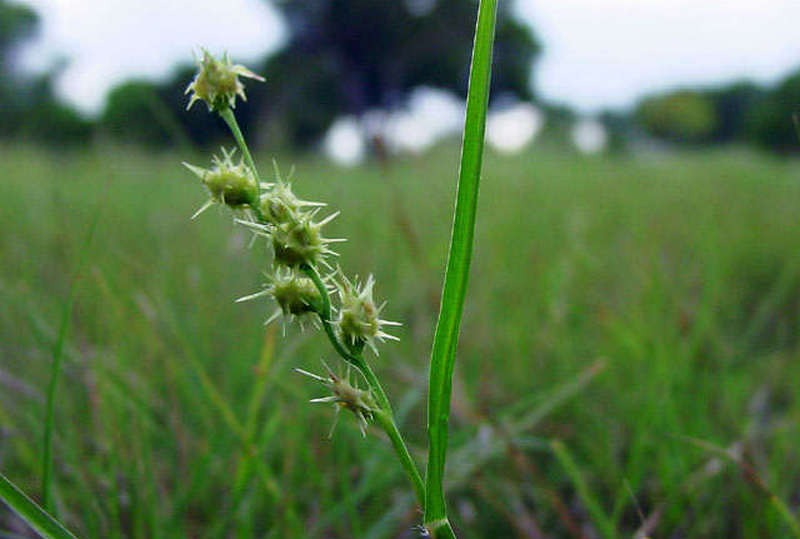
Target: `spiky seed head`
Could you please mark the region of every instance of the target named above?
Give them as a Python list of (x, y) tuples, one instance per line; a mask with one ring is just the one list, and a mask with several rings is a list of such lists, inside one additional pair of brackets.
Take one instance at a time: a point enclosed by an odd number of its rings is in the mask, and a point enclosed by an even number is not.
[[(297, 274), (293, 270), (286, 268), (277, 268), (272, 274), (268, 275), (269, 282), (265, 284), (262, 290), (237, 300), (237, 302), (247, 301), (264, 296), (270, 297), (276, 302), (278, 307), (265, 323), (270, 323), (282, 315), (285, 321), (300, 319), (305, 315), (315, 313), (321, 299), (320, 293), (311, 279)], [(299, 320), (302, 326), (302, 320)]]
[(223, 148), (222, 153), (223, 157), (214, 156), (212, 160), (212, 168), (206, 169), (183, 162), (184, 166), (197, 175), (208, 190), (211, 198), (210, 203), (223, 203), (235, 209), (254, 203), (258, 200), (258, 184), (252, 171), (242, 160), (237, 164), (232, 160), (235, 150), (227, 151)]
[(282, 179), (277, 163), (273, 161), (275, 181), (261, 196), (259, 203), (259, 209), (263, 218), (272, 225), (278, 225), (295, 222), (299, 219), (298, 212), (309, 207), (318, 207), (325, 206), (325, 203), (312, 202), (299, 199), (293, 192), (290, 183)]
[(306, 277), (297, 276), (291, 270), (283, 274), (277, 272), (272, 284), (272, 295), (285, 316), (296, 316), (316, 312), (316, 307), (321, 300), (320, 294), (313, 281)]
[(259, 209), (264, 219), (268, 222), (274, 225), (278, 225), (296, 220), (296, 213), (297, 207), (291, 199), (282, 197), (274, 191), (267, 191), (261, 195), (259, 203)]
[(334, 214), (319, 222), (313, 222), (313, 213), (299, 213), (296, 221), (286, 222), (272, 228), (270, 233), (272, 240), (273, 249), (276, 263), (290, 268), (294, 268), (304, 264), (315, 265), (323, 261), (325, 256), (336, 254), (328, 247), (331, 242), (338, 241), (322, 237), (321, 228), (338, 214)]
[(400, 325), (399, 323), (381, 319), (380, 314), (385, 304), (377, 306), (373, 298), (374, 279), (371, 274), (363, 284), (356, 279), (353, 283), (339, 271), (340, 275), (336, 281), (337, 291), (340, 298), (340, 305), (336, 322), (341, 337), (351, 348), (365, 342), (378, 355), (376, 341), (382, 342), (387, 339), (398, 340), (395, 336), (390, 335), (382, 329), (386, 326)]
[(209, 110), (220, 112), (229, 107), (234, 109), (237, 96), (246, 102), (246, 96), (244, 92), (244, 86), (238, 77), (240, 76), (255, 79), (263, 82), (264, 79), (243, 66), (232, 63), (226, 52), (221, 59), (217, 59), (206, 50), (202, 49), (202, 54), (198, 62), (199, 70), (192, 82), (188, 86), (185, 93), (191, 93), (187, 110), (197, 101), (205, 102)]
[[(337, 417), (340, 410), (345, 409), (353, 413), (357, 418), (362, 435), (366, 437), (366, 429), (369, 421), (378, 408), (370, 391), (361, 389), (355, 383), (350, 381), (350, 371), (349, 366), (344, 376), (336, 374), (324, 361), (322, 363), (326, 372), (324, 376), (317, 375), (300, 369), (294, 369), (299, 373), (309, 377), (321, 383), (331, 391), (331, 395), (314, 399), (310, 402), (319, 403), (333, 403), (336, 408)], [(329, 437), (334, 433), (332, 428)]]
[(260, 196), (259, 207), (261, 214), (266, 221), (274, 225), (278, 225), (296, 222), (300, 217), (301, 210), (307, 207), (316, 206), (324, 206), (324, 203), (310, 202), (299, 199), (292, 191), (290, 185), (282, 182), (277, 182), (272, 188), (266, 191)]

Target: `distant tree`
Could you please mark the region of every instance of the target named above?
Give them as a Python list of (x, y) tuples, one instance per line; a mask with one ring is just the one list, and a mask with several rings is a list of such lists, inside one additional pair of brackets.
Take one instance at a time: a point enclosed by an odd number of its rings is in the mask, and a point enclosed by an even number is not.
[(158, 120), (157, 88), (155, 84), (144, 81), (132, 80), (115, 87), (108, 94), (103, 112), (99, 120), (99, 125), (104, 135), (108, 135), (117, 140), (140, 143), (151, 146), (163, 146), (169, 142), (169, 135)]
[(646, 98), (636, 106), (635, 116), (638, 122), (650, 135), (670, 142), (694, 144), (711, 142), (713, 134), (717, 126), (717, 117), (713, 102), (709, 96), (697, 91), (689, 90), (680, 90)]
[(800, 151), (800, 142), (793, 117), (800, 114), (800, 70), (782, 81), (773, 89), (767, 92), (763, 97), (750, 111), (746, 119), (746, 129), (749, 140), (762, 147), (781, 153), (795, 152)]
[(35, 34), (40, 21), (36, 13), (28, 7), (0, 0), (0, 73), (4, 75), (0, 79), (0, 136), (26, 140), (58, 146), (67, 146), (85, 143), (92, 134), (92, 123), (83, 118), (72, 108), (64, 104), (57, 99), (53, 90), (53, 82), (61, 66), (56, 65), (47, 73), (34, 77), (26, 77), (16, 69), (14, 64), (17, 48)]
[(616, 154), (623, 153), (628, 150), (628, 140), (631, 135), (632, 128), (630, 115), (624, 112), (613, 110), (604, 110), (598, 116), (598, 120), (606, 130), (608, 138), (607, 143), (607, 152)]
[(34, 35), (38, 24), (38, 18), (35, 12), (29, 7), (0, 0), (0, 74), (0, 104), (0, 136), (8, 136), (15, 132), (21, 121), (25, 108), (25, 104), (22, 98), (22, 84), (13, 65), (14, 53), (21, 44)]
[(77, 146), (87, 143), (93, 134), (93, 125), (91, 121), (81, 116), (74, 108), (63, 103), (56, 97), (52, 87), (56, 72), (40, 76), (26, 85), (26, 102), (21, 119), (22, 120), (15, 133), (17, 137), (39, 143), (61, 148)]
[(166, 104), (156, 84), (148, 81), (132, 80), (113, 88), (108, 95), (105, 106), (98, 123), (103, 135), (108, 136), (118, 141), (141, 144), (155, 148), (165, 148), (176, 143), (187, 145), (189, 139), (188, 130), (181, 124), (172, 111)]
[(714, 142), (724, 143), (738, 141), (743, 142), (746, 137), (746, 128), (747, 116), (755, 105), (762, 99), (764, 91), (754, 83), (747, 81), (741, 81), (705, 92), (713, 103), (717, 119), (717, 123), (712, 136)]
[(34, 35), (39, 23), (39, 19), (36, 13), (29, 7), (4, 0), (0, 0), (0, 70), (7, 75), (13, 63), (13, 54), (18, 46), (26, 40)]
[[(389, 108), (402, 104), (411, 89), (424, 85), (465, 93), (477, 4), (475, 0), (274, 0), (288, 22), (289, 39), (285, 48), (269, 59), (263, 71), (268, 79), (268, 97), (259, 89), (251, 94), (260, 107), (287, 126), (293, 143), (306, 144), (318, 138), (339, 114), (346, 113), (358, 115), (371, 108)], [(510, 3), (502, 2), (499, 10), (493, 77), (493, 94), (512, 94), (521, 99), (532, 99), (531, 72), (539, 46), (530, 29), (511, 17)]]

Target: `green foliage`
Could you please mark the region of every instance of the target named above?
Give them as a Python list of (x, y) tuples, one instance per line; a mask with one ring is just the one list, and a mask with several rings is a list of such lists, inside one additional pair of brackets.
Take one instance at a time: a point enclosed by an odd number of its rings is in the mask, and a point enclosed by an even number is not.
[(794, 123), (794, 116), (800, 113), (800, 72), (796, 72), (779, 83), (775, 89), (767, 93), (748, 114), (747, 121), (747, 129), (749, 138), (759, 146), (781, 153), (800, 151), (800, 137)]
[[(657, 161), (624, 158), (608, 160), (544, 151), (510, 158), (487, 154), (469, 295), (462, 321), (447, 466), (451, 521), (463, 538), (514, 536), (514, 519), (533, 515), (544, 532), (559, 537), (571, 534), (558, 501), (579, 529), (598, 530), (575, 485), (548, 448), (550, 439), (560, 439), (582, 474), (584, 483), (621, 536), (631, 536), (641, 524), (633, 499), (647, 516), (661, 512), (653, 535), (787, 537), (784, 521), (737, 468), (677, 438), (682, 434), (741, 449), (755, 471), (797, 513), (792, 494), (800, 480), (800, 401), (795, 382), (800, 378), (800, 271), (795, 250), (800, 242), (798, 164), (752, 153), (714, 152), (667, 156)], [(261, 246), (248, 250), (248, 233), (231, 234), (230, 217), (212, 210), (195, 223), (186, 219), (205, 199), (174, 155), (150, 155), (112, 147), (64, 155), (6, 145), (0, 165), (0, 260), (0, 320), (2, 473), (39, 500), (42, 400), (64, 300), (102, 185), (109, 184), (103, 214), (76, 296), (56, 408), (54, 496), (65, 524), (81, 537), (206, 535), (210, 537), (394, 537), (420, 521), (405, 478), (387, 444), (365, 442), (353, 421), (340, 424), (333, 444), (325, 439), (332, 411), (297, 404), (321, 393), (292, 372), (294, 366), (317, 372), (329, 349), (322, 340), (252, 322), (273, 312), (269, 305), (232, 302), (260, 284)], [(304, 188), (343, 212), (332, 232), (347, 231), (350, 240), (337, 249), (355, 271), (380, 275), (380, 293), (404, 322), (400, 342), (383, 350), (376, 367), (393, 399), (414, 457), (425, 446), (425, 372), (438, 286), (436, 268), (445, 255), (452, 209), (452, 171), (459, 149), (452, 147), (384, 169), (374, 165), (342, 170), (321, 159), (279, 155), (281, 162), (295, 162)], [(541, 409), (558, 390), (592, 367), (600, 356), (608, 366), (571, 399)], [(7, 512), (0, 511), (1, 526), (13, 529)], [(521, 511), (505, 512), (498, 501)]]
[(79, 114), (70, 106), (62, 103), (51, 95), (39, 101), (35, 101), (21, 117), (22, 123), (16, 134), (23, 138), (46, 145), (60, 148), (81, 146), (88, 143), (93, 133), (93, 123)]
[(664, 140), (689, 144), (727, 143), (748, 144), (778, 153), (788, 153), (800, 150), (799, 137), (794, 126), (793, 118), (800, 110), (800, 73), (794, 73), (772, 87), (763, 88), (745, 80), (710, 89), (683, 90), (649, 97), (641, 101), (636, 109), (635, 118), (648, 133)]
[(725, 143), (730, 142), (745, 143), (747, 136), (747, 118), (754, 108), (763, 97), (764, 90), (750, 82), (741, 81), (706, 92), (713, 101), (717, 119), (717, 124), (712, 136), (714, 141)]
[(79, 250), (79, 258), (69, 288), (68, 296), (63, 305), (59, 325), (58, 333), (52, 351), (52, 359), (50, 367), (50, 377), (46, 393), (43, 441), (41, 450), (42, 458), (42, 503), (46, 510), (54, 511), (54, 504), (52, 499), (53, 481), (53, 436), (55, 428), (56, 393), (61, 375), (67, 333), (71, 319), (73, 306), (77, 292), (78, 279), (88, 257), (90, 247), (95, 234), (99, 217), (100, 203), (98, 202), (95, 216), (90, 225), (84, 241)]
[(707, 96), (693, 90), (680, 90), (673, 92), (647, 98), (638, 104), (635, 114), (640, 123), (648, 133), (658, 138), (679, 143), (700, 143), (709, 142), (717, 124), (717, 118), (713, 102)]
[(145, 81), (129, 81), (112, 89), (107, 97), (105, 106), (98, 123), (104, 133), (118, 141), (136, 143), (155, 148), (163, 148), (173, 142), (163, 122), (164, 106), (159, 97), (156, 84)]

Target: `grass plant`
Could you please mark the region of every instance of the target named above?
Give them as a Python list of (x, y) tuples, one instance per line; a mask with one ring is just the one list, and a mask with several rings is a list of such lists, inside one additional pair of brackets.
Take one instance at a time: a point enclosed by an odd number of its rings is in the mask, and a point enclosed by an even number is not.
[(428, 437), (429, 443), (426, 478), (424, 527), (434, 537), (456, 537), (447, 518), (444, 488), (444, 481), (453, 374), (460, 326), (472, 255), (479, 187), (484, 148), (484, 139), (489, 95), (497, 6), (496, 0), (480, 0), (468, 89), (466, 115), (456, 196), (455, 211), (439, 315), (434, 336), (430, 367), (428, 405)]
[[(263, 183), (234, 113), (237, 98), (245, 99), (244, 86), (237, 77), (260, 78), (242, 66), (234, 65), (227, 56), (218, 60), (204, 50), (199, 72), (186, 90), (191, 94), (189, 108), (198, 100), (220, 116), (229, 127), (243, 157), (237, 165), (231, 152), (222, 150), (223, 158), (214, 158), (211, 170), (184, 163), (202, 181), (210, 197), (193, 218), (215, 203), (227, 206), (238, 215), (237, 222), (254, 232), (254, 240), (265, 237), (272, 248), (273, 261), (263, 289), (240, 300), (252, 300), (267, 295), (279, 306), (267, 322), (283, 316), (286, 322), (315, 315), (333, 349), (347, 366), (346, 374), (338, 373), (323, 361), (325, 372), (320, 376), (298, 368), (297, 371), (319, 382), (332, 393), (311, 402), (334, 403), (337, 421), (340, 409), (354, 413), (363, 435), (372, 419), (381, 427), (388, 438), (425, 514), (423, 528), (431, 537), (456, 537), (447, 517), (444, 496), (444, 479), (451, 389), (457, 341), (471, 257), (489, 92), (497, 0), (483, 0), (479, 6), (467, 101), (467, 108), (454, 219), (439, 316), (433, 346), (429, 382), (429, 442), (427, 478), (424, 483), (397, 423), (386, 391), (363, 354), (367, 346), (377, 355), (377, 344), (394, 337), (383, 329), (396, 323), (379, 318), (385, 304), (378, 306), (373, 298), (374, 279), (371, 274), (364, 282), (348, 279), (340, 268), (322, 276), (320, 267), (333, 268), (327, 259), (337, 255), (330, 246), (336, 241), (322, 236), (322, 227), (338, 215), (338, 211), (319, 221), (313, 220), (324, 203), (301, 200), (293, 193), (291, 184), (282, 178), (276, 162), (272, 183)], [(351, 367), (363, 378), (367, 389), (361, 389), (350, 377)], [(336, 290), (339, 302), (334, 313), (330, 291)]]
[[(42, 537), (73, 537), (46, 509), (64, 504), (63, 521), (85, 536), (389, 537), (403, 526), (439, 538), (523, 535), (544, 527), (564, 535), (673, 534), (775, 536), (798, 533), (794, 491), (799, 480), (797, 419), (800, 408), (793, 383), (800, 363), (796, 206), (800, 201), (797, 165), (737, 152), (656, 160), (600, 160), (556, 152), (503, 160), (491, 155), (487, 226), (475, 230), (496, 1), (480, 1), (456, 191), (439, 182), (415, 181), (419, 171), (446, 178), (456, 155), (450, 147), (382, 173), (373, 167), (342, 172), (321, 161), (301, 160), (295, 175), (261, 175), (233, 114), (236, 100), (245, 96), (239, 77), (260, 78), (245, 68), (204, 53), (189, 93), (229, 125), (240, 154), (225, 150), (206, 168), (187, 164), (209, 193), (196, 215), (214, 206), (230, 209), (241, 227), (231, 239), (205, 218), (188, 231), (179, 212), (192, 195), (185, 187), (151, 178), (172, 175), (171, 155), (159, 160), (106, 147), (101, 156), (53, 157), (14, 147), (15, 161), (0, 163), (5, 178), (24, 165), (27, 180), (0, 184), (4, 200), (17, 201), (0, 214), (0, 226), (21, 231), (1, 238), (0, 253), (22, 270), (0, 272), (0, 334), (4, 356), (0, 380), (16, 398), (0, 398), (0, 423), (16, 484), (0, 474), (0, 498)], [(292, 366), (330, 394), (312, 399), (353, 415), (358, 434), (383, 433), (387, 444), (365, 444), (348, 428), (338, 430), (336, 443), (320, 442), (321, 414), (295, 404), (308, 389), (284, 377)], [(317, 326), (328, 341), (326, 352), (305, 332), (279, 341), (274, 327), (251, 323), (264, 309), (219, 300), (250, 284), (269, 256), (264, 286), (242, 300), (267, 299), (274, 303), (268, 321)], [(343, 245), (325, 235), (338, 211), (318, 218), (324, 204), (297, 198), (291, 179), (338, 202), (354, 231)], [(95, 255), (88, 252), (98, 221), (88, 203), (102, 177), (115, 177), (108, 213), (114, 216)], [(405, 195), (418, 202), (394, 224), (388, 219), (385, 187), (377, 180), (403, 182)], [(396, 330), (382, 312), (404, 312), (403, 338), (385, 364), (368, 359)], [(419, 271), (446, 258), (447, 265), (435, 333), (426, 329), (436, 307), (429, 298), (436, 278)], [(390, 311), (374, 300), (375, 279), (348, 277), (338, 259), (348, 266), (374, 268), (392, 301)], [(17, 488), (43, 468), (42, 509)], [(18, 433), (37, 432), (44, 403), (45, 450)], [(427, 452), (418, 418), (428, 388)], [(466, 326), (458, 372), (454, 368), (462, 316)], [(85, 279), (63, 279), (62, 267), (85, 269)], [(445, 252), (450, 203), (456, 199), (449, 249)], [(70, 392), (56, 404), (55, 389), (61, 376)], [(421, 352), (433, 338), (427, 381)], [(469, 272), (479, 275), (465, 309)], [(309, 366), (325, 354), (321, 374)], [(479, 258), (470, 270), (474, 237)], [(56, 184), (54, 170), (73, 181)], [(424, 481), (417, 464), (428, 456)], [(447, 511), (445, 492), (457, 500)], [(402, 394), (392, 406), (388, 392)], [(65, 338), (71, 321), (76, 336)]]

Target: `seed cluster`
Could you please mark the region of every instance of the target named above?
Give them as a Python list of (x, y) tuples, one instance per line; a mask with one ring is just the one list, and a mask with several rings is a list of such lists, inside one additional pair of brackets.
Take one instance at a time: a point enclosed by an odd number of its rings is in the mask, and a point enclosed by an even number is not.
[(331, 395), (314, 399), (310, 402), (319, 403), (333, 403), (336, 411), (336, 418), (330, 432), (329, 437), (333, 434), (340, 410), (345, 409), (350, 411), (356, 416), (362, 435), (366, 437), (366, 429), (368, 425), (368, 421), (378, 409), (369, 391), (361, 389), (350, 380), (350, 370), (349, 366), (344, 376), (337, 375), (323, 360), (322, 364), (326, 371), (326, 376), (320, 376), (301, 369), (294, 369), (299, 373), (309, 377), (321, 383), (331, 391)]
[(258, 197), (259, 186), (252, 170), (241, 161), (235, 165), (233, 161), (234, 149), (229, 152), (222, 148), (222, 158), (212, 156), (212, 169), (206, 169), (183, 162), (186, 167), (199, 177), (209, 193), (210, 199), (193, 215), (192, 220), (213, 204), (218, 203), (224, 204), (234, 209), (239, 209), (247, 207), (256, 201)]
[(227, 108), (235, 108), (236, 97), (246, 101), (243, 83), (239, 80), (239, 76), (250, 78), (264, 82), (263, 78), (257, 75), (242, 65), (233, 64), (227, 54), (223, 55), (222, 59), (217, 59), (206, 50), (202, 50), (202, 56), (198, 61), (200, 70), (186, 89), (185, 94), (191, 94), (187, 109), (188, 111), (197, 100), (205, 102), (209, 110), (219, 112)]
[[(375, 281), (371, 275), (364, 281), (348, 279), (340, 268), (334, 270), (329, 259), (338, 255), (331, 249), (332, 244), (345, 240), (328, 238), (323, 235), (323, 228), (340, 214), (336, 212), (318, 220), (318, 214), (327, 204), (302, 200), (292, 190), (291, 177), (284, 179), (275, 163), (273, 183), (261, 183), (245, 145), (242, 152), (249, 158), (234, 162), (234, 151), (222, 150), (222, 157), (213, 157), (211, 169), (207, 169), (184, 163), (202, 182), (209, 194), (209, 200), (195, 213), (194, 218), (213, 204), (225, 205), (236, 212), (236, 222), (248, 228), (258, 238), (266, 239), (273, 255), (262, 289), (236, 301), (244, 301), (264, 297), (271, 298), (277, 307), (266, 323), (282, 318), (286, 329), (286, 323), (296, 320), (303, 327), (304, 319), (320, 320), (339, 354), (350, 364), (363, 363), (362, 352), (365, 345), (378, 355), (377, 344), (389, 339), (398, 340), (383, 329), (400, 324), (379, 318), (386, 303), (377, 306), (372, 295)], [(242, 66), (232, 64), (227, 55), (220, 61), (204, 50), (198, 73), (187, 89), (191, 93), (189, 107), (197, 100), (205, 101), (210, 111), (229, 115), (238, 96), (245, 100), (244, 88), (237, 76), (262, 79)], [(376, 408), (370, 389), (363, 390), (352, 384), (349, 376), (338, 376), (326, 364), (327, 376), (323, 378), (300, 371), (322, 382), (332, 391), (332, 395), (314, 402), (334, 402), (337, 412), (342, 408), (349, 410), (357, 417), (362, 433)], [(338, 298), (338, 306), (331, 305), (331, 297)], [(320, 276), (319, 268), (325, 268), (328, 275)]]

